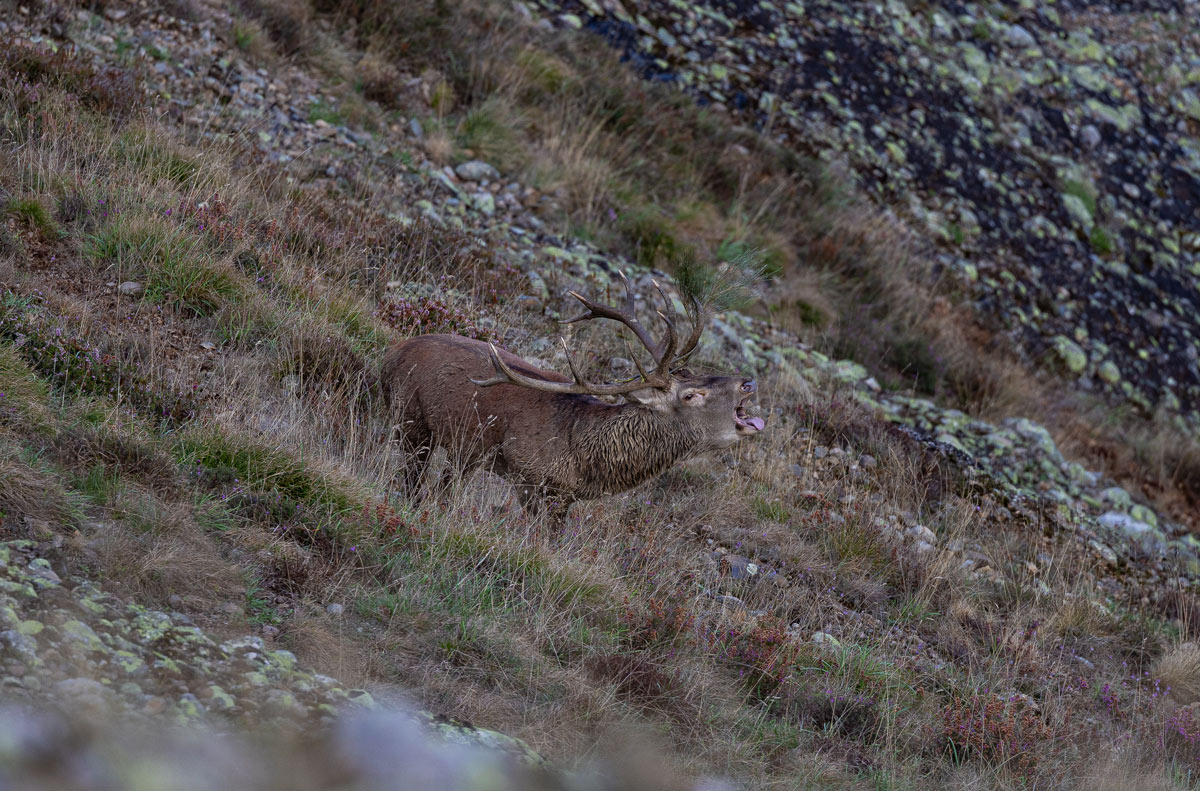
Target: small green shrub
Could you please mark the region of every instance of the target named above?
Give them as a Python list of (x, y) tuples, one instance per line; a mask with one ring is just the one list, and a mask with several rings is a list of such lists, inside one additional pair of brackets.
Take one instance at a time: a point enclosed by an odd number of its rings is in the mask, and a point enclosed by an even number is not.
[(936, 391), (942, 371), (929, 343), (920, 337), (904, 337), (897, 340), (887, 348), (883, 362), (896, 371), (905, 382), (919, 393), (932, 394)]
[(44, 239), (52, 239), (59, 235), (57, 225), (44, 205), (36, 198), (31, 197), (27, 198), (11, 198), (6, 207), (6, 213), (21, 222), (37, 230)]
[(251, 24), (235, 21), (232, 30), (232, 35), (234, 46), (240, 50), (247, 52), (252, 51), (255, 47), (256, 42), (261, 30), (256, 24)]
[(621, 215), (622, 223), (622, 232), (634, 246), (636, 260), (639, 265), (651, 268), (660, 268), (676, 261), (685, 260), (694, 260), (695, 252), (692, 248), (679, 240), (669, 218), (658, 209), (653, 207), (642, 207), (637, 209), (629, 209)]
[(101, 506), (109, 506), (115, 504), (125, 490), (125, 483), (120, 473), (113, 470), (104, 465), (99, 464), (90, 468), (83, 474), (74, 478), (70, 481), (72, 488), (87, 496), (94, 503)]
[(532, 46), (528, 46), (519, 52), (515, 60), (526, 83), (527, 98), (552, 97), (562, 92), (574, 79), (574, 75), (569, 65), (557, 57)]
[(488, 101), (467, 112), (456, 128), (459, 147), (471, 150), (473, 156), (495, 164), (505, 171), (519, 168), (524, 161), (522, 148), (515, 129), (511, 110), (501, 102)]
[(299, 53), (311, 39), (312, 10), (307, 0), (239, 0), (238, 5), (241, 11), (261, 24), (266, 33), (285, 55), (291, 55)]
[(308, 114), (308, 121), (315, 124), (318, 121), (323, 121), (334, 126), (344, 125), (346, 120), (336, 105), (322, 98), (310, 103)]

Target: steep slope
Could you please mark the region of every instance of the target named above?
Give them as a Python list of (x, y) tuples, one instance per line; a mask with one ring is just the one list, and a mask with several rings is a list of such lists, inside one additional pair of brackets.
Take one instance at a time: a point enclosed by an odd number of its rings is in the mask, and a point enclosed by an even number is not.
[[(7, 545), (2, 679), (9, 699), (71, 707), (75, 690), (152, 724), (220, 706), (219, 686), (250, 719), (217, 727), (264, 726), (259, 711), (327, 705), (345, 688), (402, 689), (426, 710), (520, 738), (560, 767), (574, 765), (614, 731), (656, 745), (667, 778), (632, 780), (613, 768), (597, 783), (699, 786), (718, 775), (741, 787), (1095, 787), (1100, 778), (1142, 777), (1150, 787), (1184, 786), (1195, 769), (1195, 650), (1197, 543), (1180, 520), (1063, 453), (1048, 429), (1019, 414), (966, 415), (935, 368), (928, 399), (887, 378), (896, 366), (828, 357), (837, 346), (778, 309), (803, 277), (796, 251), (827, 249), (825, 275), (845, 286), (821, 306), (883, 340), (938, 301), (920, 289), (921, 257), (897, 273), (883, 266), (900, 245), (921, 245), (816, 164), (622, 68), (595, 42), (495, 4), (472, 5), (456, 15), (437, 2), (397, 11), (371, 4), (112, 4), (96, 9), (38, 8), (8, 19), (2, 66), (3, 191), (0, 526), (23, 541)], [(414, 504), (393, 492), (405, 459), (390, 443), (373, 378), (386, 343), (421, 332), (452, 331), (492, 340), (551, 367), (566, 365), (553, 342), (572, 289), (603, 296), (629, 271), (648, 313), (655, 279), (683, 266), (766, 265), (765, 302), (718, 315), (695, 361), (706, 368), (757, 372), (769, 432), (731, 454), (692, 462), (627, 495), (577, 506), (561, 538), (520, 510), (504, 483), (465, 475), (441, 502)], [(620, 341), (602, 327), (580, 327), (570, 337), (590, 375), (616, 377), (630, 368)], [(87, 733), (52, 745), (89, 756), (138, 752)], [(307, 721), (316, 754), (337, 757), (343, 725)], [(157, 645), (165, 634), (193, 635), (210, 656), (181, 644)], [(34, 778), (39, 768), (6, 751), (5, 768)], [(362, 780), (389, 788), (404, 763)], [(122, 625), (142, 618), (166, 631), (143, 635)]]

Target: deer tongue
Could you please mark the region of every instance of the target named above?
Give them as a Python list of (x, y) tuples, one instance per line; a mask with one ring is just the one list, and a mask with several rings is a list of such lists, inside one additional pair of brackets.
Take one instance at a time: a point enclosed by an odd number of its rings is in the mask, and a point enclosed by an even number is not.
[(762, 431), (765, 427), (765, 423), (762, 418), (749, 416), (743, 407), (739, 406), (735, 411), (735, 420), (739, 425), (752, 427), (757, 431)]

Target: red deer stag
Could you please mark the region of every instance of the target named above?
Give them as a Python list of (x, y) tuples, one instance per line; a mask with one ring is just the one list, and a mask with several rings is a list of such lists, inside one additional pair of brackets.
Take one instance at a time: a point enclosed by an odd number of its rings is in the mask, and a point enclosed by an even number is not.
[[(621, 383), (595, 384), (585, 381), (567, 352), (572, 377), (532, 366), (517, 356), (484, 342), (450, 334), (424, 335), (396, 343), (385, 355), (381, 379), (399, 434), (413, 454), (406, 479), (411, 492), (423, 482), (433, 447), (445, 447), (451, 459), (464, 467), (482, 465), (516, 483), (525, 507), (540, 511), (544, 495), (555, 499), (554, 518), (560, 523), (570, 503), (627, 490), (665, 471), (678, 461), (730, 446), (765, 429), (763, 419), (749, 415), (745, 408), (757, 389), (753, 379), (740, 376), (708, 376), (671, 368), (694, 351), (709, 318), (706, 307), (693, 298), (691, 335), (678, 344), (675, 322), (663, 312), (657, 313), (666, 328), (663, 339), (657, 342), (635, 316), (633, 290), (622, 274), (626, 290), (624, 309), (599, 304), (571, 291), (586, 311), (566, 323), (602, 318), (624, 323), (655, 359), (649, 374), (635, 359), (641, 377)], [(614, 406), (595, 397), (620, 394), (625, 401)]]

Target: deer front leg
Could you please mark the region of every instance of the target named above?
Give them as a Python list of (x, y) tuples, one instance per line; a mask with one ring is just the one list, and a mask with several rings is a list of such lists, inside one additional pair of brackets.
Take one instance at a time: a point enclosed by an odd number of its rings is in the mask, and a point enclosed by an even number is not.
[(522, 507), (530, 517), (535, 519), (544, 516), (552, 536), (560, 536), (566, 525), (567, 513), (572, 501), (568, 498), (551, 492), (544, 486), (537, 486), (525, 484), (518, 486), (518, 494)]

